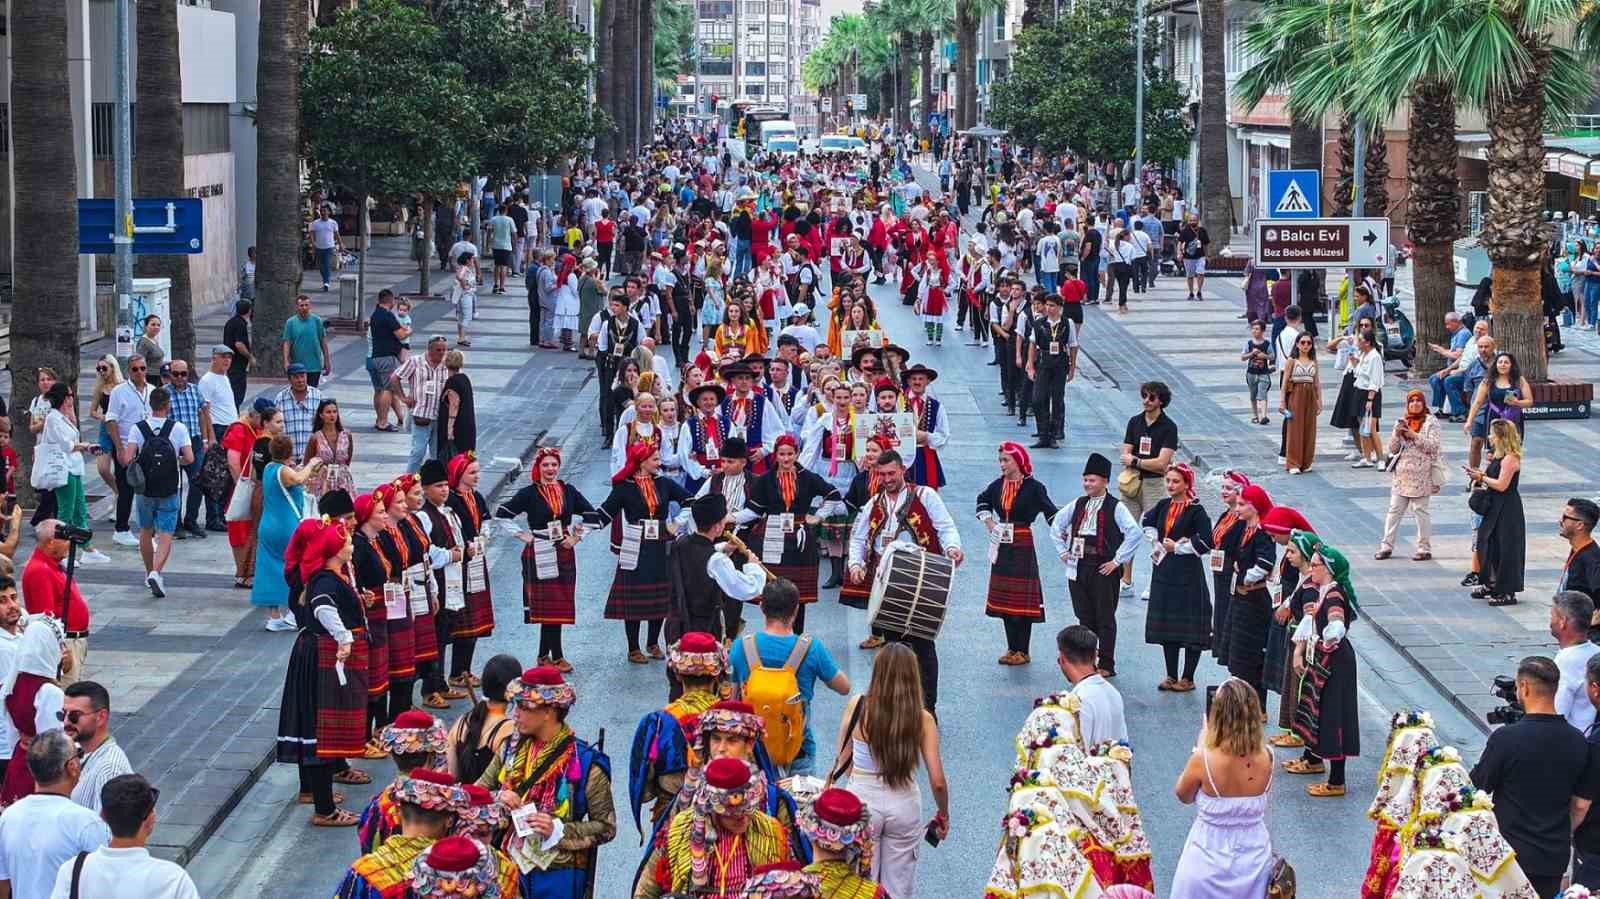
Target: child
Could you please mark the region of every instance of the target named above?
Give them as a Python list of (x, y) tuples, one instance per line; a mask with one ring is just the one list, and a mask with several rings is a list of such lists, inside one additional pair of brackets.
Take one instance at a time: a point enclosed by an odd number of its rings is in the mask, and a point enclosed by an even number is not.
[(1064, 317), (1072, 321), (1075, 327), (1082, 328), (1084, 318), (1083, 305), (1087, 295), (1087, 284), (1079, 276), (1077, 258), (1069, 256), (1062, 262), (1060, 286), (1058, 292), (1063, 299)]
[(1258, 319), (1251, 322), (1250, 335), (1239, 358), (1246, 363), (1246, 379), (1252, 412), (1251, 423), (1268, 424), (1270, 420), (1266, 414), (1272, 385), (1272, 373), (1275, 369), (1276, 350), (1272, 342), (1265, 337), (1266, 324)]
[(400, 341), (400, 350), (399, 359), (401, 363), (405, 362), (409, 355), (411, 347), (409, 336), (413, 329), (411, 311), (411, 305), (408, 300), (402, 298), (396, 302), (396, 317), (398, 321), (406, 330), (407, 337)]

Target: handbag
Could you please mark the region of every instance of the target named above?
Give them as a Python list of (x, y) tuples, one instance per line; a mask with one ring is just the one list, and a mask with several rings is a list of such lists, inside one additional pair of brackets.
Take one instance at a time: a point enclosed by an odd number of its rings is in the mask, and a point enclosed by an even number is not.
[(51, 448), (47, 453), (35, 453), (30, 475), (30, 484), (38, 491), (52, 491), (66, 485), (68, 478), (67, 462), (65, 453)]
[(1481, 516), (1489, 512), (1492, 500), (1489, 488), (1477, 487), (1469, 494), (1468, 505), (1471, 511)]
[(292, 495), (284, 485), (280, 477), (274, 479), (278, 485), (286, 502), (291, 509), (297, 509), (300, 520), (305, 521), (317, 518), (314, 501), (309, 491), (303, 493), (301, 502), (296, 503)]
[(1122, 497), (1129, 500), (1139, 499), (1142, 488), (1142, 479), (1140, 471), (1134, 467), (1130, 466), (1124, 468), (1119, 474), (1117, 480), (1117, 488)]
[(201, 465), (201, 471), (197, 481), (197, 486), (205, 497), (210, 501), (220, 503), (226, 495), (233, 478), (227, 464), (227, 450), (222, 446), (221, 441), (213, 441), (204, 454)]
[(1268, 899), (1294, 899), (1296, 892), (1296, 876), (1294, 868), (1281, 855), (1274, 851), (1266, 895)]
[(225, 522), (244, 522), (249, 521), (251, 514), (251, 504), (255, 488), (255, 482), (251, 479), (241, 477), (234, 486), (232, 494), (225, 511), (224, 518)]

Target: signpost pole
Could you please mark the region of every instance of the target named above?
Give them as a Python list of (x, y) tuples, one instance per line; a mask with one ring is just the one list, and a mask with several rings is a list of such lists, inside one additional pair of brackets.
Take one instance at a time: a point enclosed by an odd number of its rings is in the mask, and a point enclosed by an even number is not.
[(129, 357), (133, 350), (132, 289), (133, 214), (131, 150), (130, 19), (130, 0), (115, 0), (116, 43), (114, 57), (115, 80), (114, 85), (116, 142), (114, 172), (116, 211), (114, 232), (115, 266), (115, 290), (117, 297), (116, 355), (121, 359)]
[[(1352, 216), (1359, 217), (1365, 215), (1365, 162), (1367, 150), (1367, 132), (1365, 123), (1359, 116), (1352, 120), (1356, 131), (1354, 138)], [(1346, 276), (1348, 283), (1346, 294), (1354, 309), (1355, 299), (1354, 291), (1356, 286), (1355, 269), (1346, 269)], [(1334, 330), (1338, 318), (1336, 314), (1330, 317), (1330, 330)]]
[(1142, 171), (1144, 159), (1144, 130), (1143, 125), (1145, 76), (1144, 55), (1145, 33), (1145, 0), (1136, 0), (1136, 88), (1135, 143), (1135, 184), (1139, 186), (1142, 200)]

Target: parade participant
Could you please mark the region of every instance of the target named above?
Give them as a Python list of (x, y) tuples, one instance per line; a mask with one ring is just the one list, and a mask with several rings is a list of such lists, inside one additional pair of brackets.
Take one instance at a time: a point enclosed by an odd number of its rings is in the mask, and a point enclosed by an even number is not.
[[(877, 462), (883, 450), (883, 439), (873, 435), (865, 441), (865, 453), (859, 461), (857, 472), (844, 496), (848, 522), (843, 538), (845, 554), (847, 561), (850, 536), (861, 513), (878, 493), (880, 488), (880, 480), (877, 470)], [(846, 606), (861, 609), (867, 608), (870, 591), (870, 578), (858, 584), (845, 577), (840, 588), (840, 603)], [(883, 638), (876, 630), (858, 646), (863, 649), (876, 649), (884, 644)]]
[(712, 342), (718, 360), (739, 360), (750, 354), (764, 353), (768, 345), (765, 329), (747, 314), (745, 302), (738, 294), (731, 292), (727, 302), (725, 318), (717, 330)]
[(36, 613), (19, 620), (23, 626), (7, 665), (8, 669), (0, 692), (5, 724), (14, 742), (14, 754), (7, 760), (0, 800), (8, 806), (35, 792), (37, 785), (27, 761), (26, 747), (42, 733), (47, 732), (63, 712), (65, 696), (57, 681), (61, 676), (62, 662), (66, 658), (64, 629), (56, 618), (48, 614)]
[(1099, 659), (1095, 668), (1102, 677), (1116, 676), (1116, 657), (1118, 590), (1121, 567), (1132, 560), (1144, 543), (1144, 532), (1125, 504), (1107, 491), (1112, 469), (1110, 460), (1097, 452), (1089, 454), (1082, 475), (1084, 495), (1076, 499), (1070, 510), (1062, 510), (1052, 518), (1051, 537), (1059, 557), (1066, 564), (1070, 600), (1077, 620), (1094, 632), (1099, 642)]
[(690, 441), (684, 460), (685, 469), (688, 477), (684, 486), (690, 490), (698, 489), (699, 484), (711, 472), (720, 469), (721, 447), (728, 435), (723, 426), (719, 409), (727, 393), (719, 383), (703, 383), (687, 391), (687, 397), (694, 410), (686, 420)]
[[(1144, 536), (1152, 548), (1153, 567), (1150, 592), (1150, 606), (1146, 616), (1145, 642), (1162, 646), (1168, 675), (1157, 685), (1160, 691), (1187, 692), (1194, 690), (1193, 677), (1201, 655), (1211, 640), (1211, 610), (1205, 586), (1203, 558), (1210, 550), (1211, 520), (1194, 493), (1194, 473), (1188, 465), (1180, 463), (1171, 466), (1163, 479), (1168, 495), (1146, 512), (1142, 521)], [(1184, 652), (1184, 666), (1180, 675), (1178, 667), (1180, 647)]]
[(426, 544), (416, 540), (409, 527), (402, 531), (401, 522), (409, 517), (406, 490), (414, 476), (409, 475), (374, 489), (375, 501), (383, 501), (387, 512), (387, 526), (375, 542), (386, 564), (385, 603), (405, 604), (405, 614), (388, 617), (390, 664), (390, 687), (388, 715), (392, 719), (412, 707), (413, 689), (426, 653), (429, 660), (437, 658), (437, 644), (433, 632), (431, 612), (425, 590), (418, 603), (412, 603), (413, 583), (412, 570), (413, 552), (419, 557), (426, 552)]
[(633, 895), (634, 899), (658, 899), (667, 893), (688, 893), (713, 899), (741, 899), (744, 882), (759, 866), (790, 859), (788, 836), (782, 824), (761, 810), (765, 785), (761, 772), (745, 761), (726, 757), (710, 761), (688, 807), (674, 817), (664, 837), (651, 852)]
[[(692, 498), (687, 491), (658, 474), (661, 454), (652, 446), (640, 445), (630, 448), (625, 465), (612, 476), (612, 491), (596, 512), (602, 527), (617, 522), (612, 535), (612, 552), (618, 556), (618, 564), (603, 615), (606, 619), (625, 621), (630, 662), (638, 664), (665, 657), (659, 643), (662, 625), (670, 610), (670, 584), (666, 579), (666, 547), (670, 503), (685, 504)], [(648, 621), (649, 656), (640, 649), (640, 621)]]
[[(358, 526), (353, 536), (352, 566), (355, 587), (363, 605), (371, 635), (368, 672), (368, 732), (370, 736), (364, 757), (371, 759), (383, 758), (385, 754), (379, 740), (379, 729), (389, 723), (388, 697), (392, 664), (389, 657), (390, 629), (385, 587), (391, 573), (378, 541), (388, 524), (387, 510), (383, 501), (371, 493), (357, 498), (354, 503), (354, 516)], [(395, 619), (408, 616), (402, 594), (395, 608)]]
[(879, 360), (881, 349), (860, 344), (850, 353), (850, 369), (847, 373), (847, 378), (853, 383), (875, 384), (884, 378)]
[(454, 456), (447, 465), (449, 491), (447, 505), (459, 521), (466, 609), (454, 616), (450, 633), (453, 643), (451, 685), (480, 687), (481, 680), (470, 672), (477, 640), (492, 635), (495, 623), (490, 584), (485, 523), (490, 517), (487, 501), (477, 489), (481, 475), (481, 465), (473, 450)]
[[(1165, 473), (1171, 464), (1179, 443), (1177, 428), (1165, 411), (1171, 401), (1171, 391), (1163, 382), (1154, 381), (1141, 384), (1140, 390), (1143, 412), (1130, 417), (1121, 446), (1121, 463), (1137, 477), (1125, 488), (1122, 474), (1118, 479), (1119, 493), (1129, 505), (1129, 511), (1142, 521), (1145, 515), (1163, 496)], [(1132, 597), (1132, 564), (1124, 566), (1122, 592)]]
[(741, 362), (723, 366), (720, 371), (723, 380), (730, 384), (731, 390), (720, 404), (720, 425), (724, 434), (742, 438), (754, 473), (758, 475), (766, 472), (768, 455), (775, 439), (786, 430), (777, 407), (755, 388), (756, 374), (749, 366)]
[[(904, 539), (927, 552), (946, 555), (959, 567), (964, 558), (959, 532), (941, 497), (931, 488), (906, 484), (906, 468), (898, 451), (887, 450), (880, 454), (874, 468), (880, 486), (862, 516), (853, 524), (848, 555), (850, 582), (858, 586), (866, 585), (877, 570), (884, 551), (890, 543)], [(884, 632), (885, 638), (909, 645), (918, 657), (925, 700), (930, 712), (937, 703), (938, 659), (934, 642), (924, 638)]]
[(1251, 484), (1248, 477), (1241, 472), (1230, 470), (1224, 473), (1219, 489), (1222, 513), (1214, 523), (1207, 561), (1211, 576), (1211, 595), (1213, 608), (1212, 653), (1217, 662), (1225, 665), (1227, 661), (1228, 611), (1232, 593), (1231, 575), (1233, 559), (1229, 555), (1229, 536), (1234, 529), (1241, 526), (1236, 508), (1240, 491)]
[(1065, 392), (1067, 383), (1075, 377), (1079, 346), (1078, 325), (1063, 317), (1063, 302), (1059, 295), (1051, 293), (1044, 297), (1045, 316), (1032, 322), (1031, 346), (1025, 363), (1027, 377), (1037, 383), (1034, 393), (1036, 419), (1042, 436), (1034, 446), (1038, 448), (1054, 448), (1059, 440), (1065, 440)]
[(342, 524), (325, 521), (307, 542), (300, 563), (305, 584), (299, 635), (292, 650), (286, 672), (278, 726), (277, 761), (299, 765), (303, 787), (311, 792), (316, 811), (311, 820), (314, 826), (355, 826), (358, 816), (335, 805), (332, 785), (336, 760), (364, 756), (367, 738), (367, 660), (369, 640), (362, 602), (343, 573), (352, 558), (353, 544)]
[(757, 867), (747, 879), (738, 895), (743, 899), (822, 899), (823, 895), (820, 877), (806, 870), (802, 862), (795, 861), (771, 863)]
[(417, 710), (408, 710), (383, 729), (379, 738), (380, 747), (393, 761), (397, 770), (396, 779), (377, 793), (360, 815), (357, 835), (362, 854), (373, 852), (402, 830), (401, 806), (398, 798), (414, 770), (432, 768), (433, 762), (448, 748), (444, 725), (428, 713)]
[[(748, 510), (756, 516), (750, 531), (751, 550), (759, 553), (774, 578), (786, 578), (796, 585), (801, 605), (794, 627), (797, 634), (804, 631), (805, 605), (817, 602), (818, 580), (818, 549), (812, 531), (817, 522), (816, 511), (819, 504), (841, 499), (838, 490), (821, 476), (798, 466), (798, 443), (792, 435), (784, 434), (776, 439), (773, 456), (774, 465), (751, 486)], [(781, 530), (781, 537), (773, 536), (775, 529)]]
[[(1304, 744), (1292, 731), (1294, 711), (1298, 704), (1301, 678), (1293, 668), (1290, 657), (1290, 637), (1302, 618), (1304, 606), (1315, 597), (1315, 589), (1304, 577), (1315, 545), (1319, 543), (1308, 521), (1296, 510), (1290, 507), (1276, 505), (1261, 518), (1261, 529), (1267, 532), (1275, 543), (1284, 547), (1283, 559), (1279, 562), (1277, 584), (1273, 597), (1272, 621), (1267, 639), (1264, 676), (1264, 685), (1280, 694), (1277, 723), (1282, 732), (1267, 738), (1271, 744), (1283, 748), (1299, 748)], [(1299, 541), (1290, 538), (1297, 532), (1302, 532)]]
[(533, 481), (495, 509), (495, 518), (512, 521), (517, 515), (524, 515), (528, 528), (516, 530), (518, 538), (525, 544), (522, 552), (524, 623), (540, 625), (538, 664), (555, 666), (565, 674), (573, 669), (565, 658), (561, 642), (561, 627), (575, 623), (576, 544), (585, 531), (584, 518), (595, 511), (587, 498), (571, 484), (560, 480), (561, 454), (559, 447), (545, 446), (536, 450), (530, 473)]
[(418, 899), (514, 899), (519, 893), (515, 866), (501, 854), (474, 837), (455, 835), (442, 838), (416, 859), (411, 870), (411, 895)]
[[(613, 470), (620, 468), (629, 448), (636, 444), (646, 444), (661, 449), (663, 436), (659, 422), (658, 401), (655, 395), (647, 390), (640, 390), (629, 409), (624, 412), (611, 444), (611, 466)], [(641, 384), (644, 379), (647, 375), (641, 377)]]
[(454, 510), (447, 505), (450, 491), (448, 469), (441, 461), (431, 459), (424, 462), (419, 472), (419, 479), (425, 500), (419, 519), (427, 532), (431, 547), (449, 552), (450, 563), (433, 570), (431, 576), (433, 595), (439, 598), (439, 607), (435, 614), (435, 631), (441, 653), (439, 663), (442, 669), (444, 650), (448, 645), (451, 649), (450, 673), (452, 677), (469, 668), (463, 646), (452, 641), (457, 619), (466, 616), (464, 559), (466, 548), (461, 520)]
[(945, 485), (946, 480), (938, 453), (949, 441), (949, 423), (940, 401), (928, 394), (928, 387), (938, 376), (937, 371), (918, 363), (905, 370), (902, 378), (905, 388), (903, 407), (915, 416), (917, 429), (915, 455), (910, 471), (914, 484), (938, 489)]
[(1327, 782), (1308, 784), (1307, 793), (1314, 797), (1345, 796), (1345, 761), (1360, 753), (1356, 654), (1347, 637), (1347, 628), (1356, 621), (1358, 607), (1347, 558), (1324, 542), (1316, 547), (1308, 569), (1309, 579), (1317, 590), (1317, 597), (1305, 610), (1306, 614), (1295, 634), (1294, 669), (1304, 675), (1294, 722), (1295, 733), (1306, 743), (1303, 757), (1284, 761), (1284, 770), (1294, 774), (1318, 774), (1327, 766)]
[(736, 568), (726, 544), (718, 543), (728, 525), (727, 499), (721, 493), (710, 493), (694, 500), (691, 507), (693, 529), (679, 535), (667, 556), (672, 583), (672, 612), (669, 621), (669, 637), (672, 630), (708, 632), (720, 640), (732, 638), (741, 620), (738, 613), (741, 603), (759, 598), (767, 576), (760, 566), (747, 564), (745, 572)]
[(794, 363), (790, 359), (780, 356), (772, 359), (768, 366), (768, 381), (762, 391), (779, 412), (785, 432), (794, 434), (799, 430), (794, 424), (794, 419), (799, 407), (802, 390), (799, 384), (792, 376)]
[(819, 475), (841, 495), (826, 501), (817, 511), (821, 519), (816, 532), (821, 551), (829, 560), (830, 574), (821, 589), (837, 589), (843, 581), (844, 544), (848, 533), (848, 511), (843, 499), (858, 471), (855, 463), (854, 436), (856, 412), (852, 404), (852, 387), (835, 380), (823, 388), (831, 403), (831, 411), (819, 409), (802, 435), (799, 464)]
[(616, 378), (623, 362), (638, 346), (642, 331), (640, 321), (629, 313), (630, 291), (638, 288), (637, 279), (629, 279), (628, 288), (611, 290), (605, 309), (595, 315), (587, 327), (587, 344), (595, 355), (598, 382), (603, 386), (600, 392), (600, 424), (603, 437), (610, 438), (622, 409), (614, 407), (608, 387)]
[(854, 793), (845, 789), (834, 787), (825, 790), (800, 809), (798, 826), (812, 846), (813, 860), (804, 870), (820, 877), (823, 897), (827, 899), (889, 899), (884, 888), (869, 878), (872, 865), (871, 817), (868, 809)]
[[(424, 509), (427, 502), (421, 476), (407, 474), (394, 483), (401, 487), (406, 510), (398, 516), (391, 507), (391, 519), (406, 544), (407, 565), (403, 572), (412, 608), (418, 670), (422, 683), (423, 705), (437, 709), (448, 708), (448, 702), (466, 698), (466, 690), (448, 685), (443, 668), (443, 653), (446, 642), (448, 614), (439, 584), (440, 572), (459, 559), (447, 548), (435, 545), (430, 536), (431, 524)], [(430, 476), (443, 479), (442, 465), (430, 471)]]
[(927, 344), (931, 346), (942, 346), (945, 323), (948, 316), (947, 288), (950, 280), (950, 273), (945, 256), (941, 253), (929, 258), (924, 264), (923, 277), (920, 284), (916, 310), (922, 319), (927, 337)]
[(364, 854), (351, 864), (334, 895), (334, 899), (398, 899), (415, 895), (412, 889), (413, 864), (434, 844), (448, 836), (453, 823), (454, 810), (462, 804), (464, 793), (449, 774), (419, 767), (394, 788), (393, 798), (399, 809), (400, 824), (398, 834), (391, 835), (372, 851)]
[(514, 828), (506, 834), (502, 848), (521, 868), (520, 895), (534, 899), (594, 895), (597, 848), (615, 838), (616, 823), (611, 792), (610, 761), (601, 750), (576, 737), (566, 720), (577, 695), (555, 667), (541, 666), (526, 671), (507, 687), (507, 701), (514, 709), (515, 732), (476, 783), (496, 793), (496, 798), (513, 812), (530, 803), (539, 810), (531, 814), (532, 837), (521, 837)]
[(1402, 852), (1400, 834), (1415, 818), (1422, 778), (1418, 771), (1418, 760), (1440, 746), (1431, 715), (1419, 709), (1406, 709), (1391, 715), (1389, 735), (1379, 768), (1377, 791), (1366, 815), (1377, 823), (1369, 855), (1369, 864), (1360, 889), (1360, 899), (1387, 899), (1392, 893), (1399, 874), (1399, 863)]
[(1273, 615), (1273, 601), (1266, 582), (1277, 562), (1276, 548), (1271, 534), (1261, 527), (1262, 518), (1273, 508), (1270, 496), (1258, 485), (1252, 484), (1243, 489), (1235, 506), (1240, 526), (1228, 534), (1226, 552), (1230, 559), (1227, 575), (1231, 589), (1230, 598), (1227, 667), (1231, 674), (1256, 687), (1263, 711), (1266, 707), (1265, 652)]
[(1043, 483), (1034, 479), (1030, 456), (1018, 442), (1002, 442), (998, 452), (1001, 476), (990, 483), (976, 499), (977, 516), (989, 532), (991, 567), (985, 611), (986, 616), (1003, 619), (1008, 650), (997, 659), (1000, 665), (1023, 665), (1029, 663), (1031, 630), (1034, 622), (1046, 620), (1032, 525), (1041, 514), (1048, 524), (1059, 512)]
[(644, 834), (639, 814), (645, 803), (652, 803), (651, 820), (656, 823), (667, 812), (683, 783), (685, 773), (694, 763), (690, 730), (695, 719), (719, 700), (719, 684), (727, 669), (726, 653), (716, 635), (702, 631), (689, 631), (669, 648), (668, 668), (682, 691), (662, 709), (649, 713), (641, 719), (634, 733), (629, 770), (629, 795), (635, 826)]

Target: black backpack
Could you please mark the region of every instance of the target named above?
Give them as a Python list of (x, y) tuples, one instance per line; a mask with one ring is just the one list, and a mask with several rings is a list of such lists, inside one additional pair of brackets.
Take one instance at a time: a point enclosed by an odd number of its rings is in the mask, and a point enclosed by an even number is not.
[(138, 454), (126, 470), (126, 481), (136, 494), (152, 498), (165, 498), (175, 495), (179, 488), (179, 471), (178, 452), (170, 438), (170, 434), (177, 423), (169, 418), (158, 432), (153, 431), (145, 421), (138, 422), (137, 426), (144, 438)]

